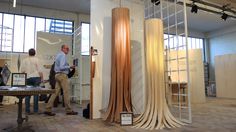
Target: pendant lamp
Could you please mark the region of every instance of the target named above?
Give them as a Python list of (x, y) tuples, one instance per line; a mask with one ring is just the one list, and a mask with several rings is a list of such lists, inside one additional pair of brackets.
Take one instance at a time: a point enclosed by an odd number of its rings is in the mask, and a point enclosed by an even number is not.
[(120, 122), (120, 113), (124, 111), (130, 112), (132, 111), (131, 104), (131, 57), (130, 50), (131, 52), (130, 45), (130, 19), (129, 10), (128, 8), (118, 7), (120, 8), (116, 8), (112, 9), (112, 55), (111, 74), (110, 95), (108, 108), (105, 114), (105, 120), (112, 122)]
[(152, 18), (154, 19), (151, 19), (145, 20), (145, 48), (146, 70), (146, 103), (146, 107), (144, 112), (138, 117), (134, 119), (135, 125), (136, 128), (155, 129), (153, 128), (160, 129), (165, 127), (169, 128), (174, 127), (179, 127), (184, 124), (179, 121), (171, 114), (169, 109), (167, 103), (165, 95), (164, 71), (164, 50), (163, 29), (163, 25), (162, 20)]

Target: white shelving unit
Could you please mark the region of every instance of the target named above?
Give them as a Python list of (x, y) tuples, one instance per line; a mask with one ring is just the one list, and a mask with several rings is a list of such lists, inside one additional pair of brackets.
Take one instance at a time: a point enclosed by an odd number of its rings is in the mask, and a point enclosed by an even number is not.
[(77, 59), (78, 66), (77, 64), (76, 68), (76, 71), (74, 77), (71, 78), (71, 100), (80, 103), (78, 104), (82, 104), (83, 95), (82, 86), (82, 64), (81, 47), (81, 27), (80, 27), (76, 29), (73, 34), (73, 41), (72, 60)]

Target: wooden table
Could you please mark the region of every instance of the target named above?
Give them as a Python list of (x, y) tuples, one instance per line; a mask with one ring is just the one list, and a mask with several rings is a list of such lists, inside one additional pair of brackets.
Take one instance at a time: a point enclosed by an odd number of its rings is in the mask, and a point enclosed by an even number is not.
[[(27, 114), (25, 118), (22, 118), (22, 102), (24, 97), (29, 96), (43, 94), (50, 94), (55, 93), (55, 90), (45, 88), (37, 87), (16, 87), (4, 86), (0, 86), (0, 95), (7, 96), (14, 96), (18, 98), (19, 100), (18, 105), (18, 109), (17, 124), (18, 124), (16, 132), (17, 131), (21, 132), (24, 131), (22, 127), (23, 121), (28, 121), (28, 117)], [(33, 131), (32, 129), (31, 131)]]

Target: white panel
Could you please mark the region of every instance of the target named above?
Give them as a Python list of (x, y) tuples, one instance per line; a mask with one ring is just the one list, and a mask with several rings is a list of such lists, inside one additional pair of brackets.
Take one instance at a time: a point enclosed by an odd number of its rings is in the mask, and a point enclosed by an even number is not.
[[(96, 57), (95, 75), (94, 82), (93, 87), (94, 85), (93, 106), (93, 118), (100, 118), (101, 116), (100, 110), (106, 108), (108, 104), (110, 91), (111, 66), (111, 12), (112, 8), (119, 7), (119, 0), (91, 0), (91, 45), (96, 49), (98, 49), (98, 54)], [(132, 51), (138, 49), (137, 53), (131, 53), (134, 58), (137, 56), (139, 61), (144, 64), (143, 51), (138, 51), (143, 48), (143, 33), (144, 9), (144, 5), (129, 1), (122, 1), (121, 5), (130, 9), (131, 25), (131, 42), (133, 47)], [(143, 95), (137, 94), (137, 93), (132, 95), (133, 103), (139, 113), (143, 110), (139, 106), (143, 105)], [(136, 67), (131, 67), (137, 71), (132, 71), (132, 78), (137, 79), (136, 75), (140, 77), (140, 73), (144, 75), (143, 65), (137, 69)], [(132, 85), (132, 93), (134, 89), (143, 93), (144, 89), (143, 90), (144, 79), (140, 79), (139, 84), (135, 85)], [(143, 55), (135, 55), (139, 53)], [(135, 62), (138, 63), (140, 66), (140, 62)], [(135, 89), (134, 86), (138, 86)]]
[(217, 97), (232, 98), (236, 98), (236, 88), (235, 90), (236, 82), (236, 77), (235, 79), (236, 71), (236, 54), (227, 54), (229, 55), (216, 56), (215, 59), (215, 68), (216, 86), (216, 93)]
[[(205, 100), (204, 83), (204, 75), (203, 68), (202, 53), (201, 49), (192, 49), (194, 50), (189, 50), (189, 62), (190, 74), (191, 100), (192, 103), (203, 103), (207, 100)], [(178, 74), (177, 72), (173, 72), (171, 75), (171, 78), (173, 82), (178, 82), (178, 79), (179, 79), (180, 82), (187, 82), (187, 77), (185, 72), (180, 72), (179, 74), (179, 78), (178, 78)], [(172, 62), (170, 67), (174, 69), (171, 70), (177, 70), (177, 67), (179, 67), (179, 69), (185, 69), (186, 67), (186, 65), (185, 60), (179, 60), (179, 65), (177, 65), (177, 62), (173, 61)], [(185, 55), (185, 52), (187, 51), (181, 50), (180, 50), (178, 54), (179, 58), (180, 58)], [(177, 51), (172, 51), (170, 52), (171, 58), (174, 58), (176, 55)]]

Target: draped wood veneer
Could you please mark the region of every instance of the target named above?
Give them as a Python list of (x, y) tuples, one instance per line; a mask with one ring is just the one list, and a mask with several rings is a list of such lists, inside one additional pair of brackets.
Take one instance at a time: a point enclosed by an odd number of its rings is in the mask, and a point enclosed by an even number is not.
[(112, 58), (111, 75), (110, 96), (108, 108), (105, 114), (105, 120), (112, 122), (120, 122), (120, 112), (125, 111), (131, 112), (132, 108), (131, 107), (131, 59), (130, 50), (131, 52), (130, 45), (130, 20), (129, 9), (127, 8), (123, 8), (119, 7), (121, 8), (116, 8), (112, 9)]
[(134, 118), (135, 126), (136, 128), (155, 129), (153, 128), (160, 129), (166, 127), (170, 128), (173, 127), (179, 127), (184, 124), (177, 120), (172, 115), (167, 105), (165, 94), (164, 71), (164, 46), (163, 41), (164, 43), (163, 36), (163, 24), (161, 20), (157, 19), (150, 19), (145, 21), (145, 43), (146, 71), (146, 103), (146, 108), (144, 112), (140, 116), (135, 119)]

